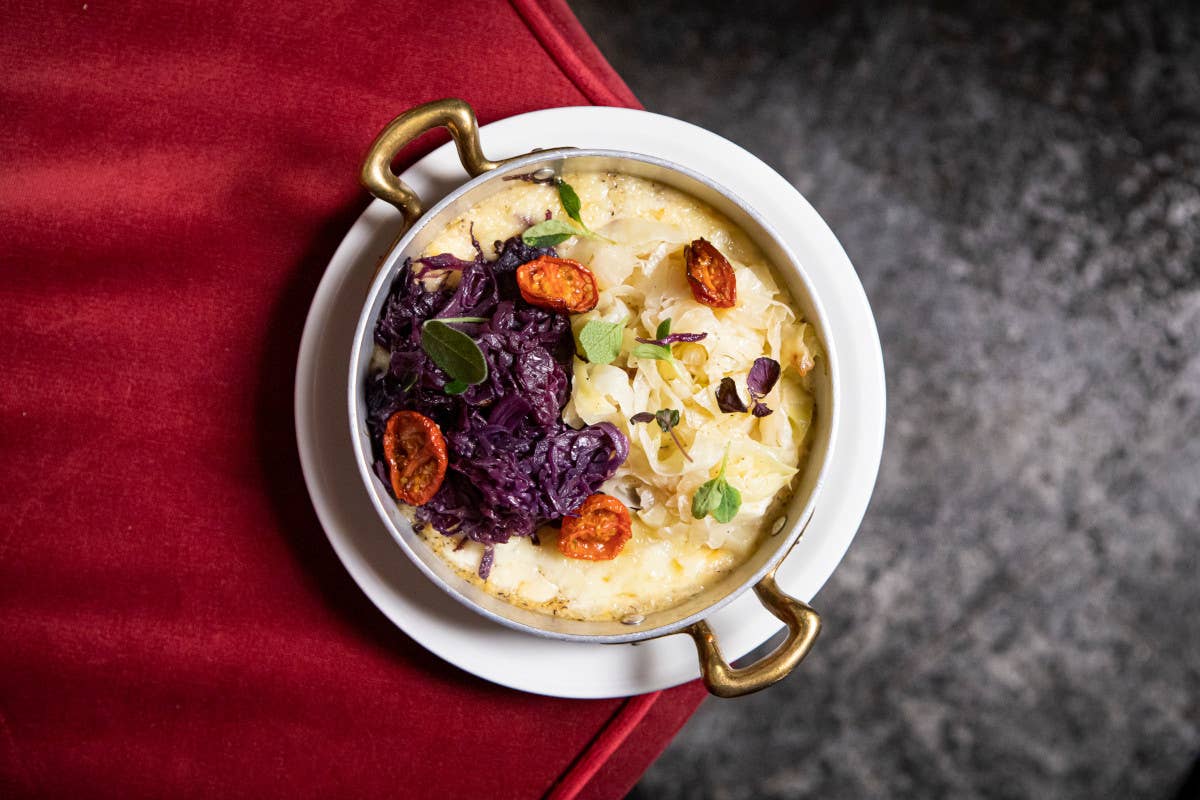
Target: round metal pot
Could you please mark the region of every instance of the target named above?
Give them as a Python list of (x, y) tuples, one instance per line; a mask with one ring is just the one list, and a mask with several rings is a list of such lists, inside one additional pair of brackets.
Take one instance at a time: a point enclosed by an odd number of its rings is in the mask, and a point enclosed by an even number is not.
[[(728, 698), (767, 687), (792, 671), (809, 651), (820, 629), (820, 618), (808, 604), (784, 594), (774, 579), (775, 570), (801, 535), (815, 508), (835, 439), (839, 406), (832, 377), (837, 369), (837, 352), (830, 325), (805, 273), (780, 237), (745, 203), (703, 175), (661, 159), (631, 152), (558, 147), (500, 161), (487, 160), (481, 151), (475, 114), (464, 101), (451, 99), (421, 105), (393, 119), (374, 142), (362, 167), (361, 182), (373, 195), (396, 206), (405, 217), (405, 230), (381, 261), (362, 310), (355, 335), (347, 385), (352, 441), (361, 478), (376, 510), (392, 536), (423, 573), (455, 599), (497, 623), (537, 636), (593, 643), (630, 643), (682, 632), (691, 634), (698, 651), (702, 675), (711, 693)], [(458, 574), (422, 541), (372, 468), (372, 451), (366, 423), (365, 384), (373, 352), (373, 330), (391, 284), (406, 257), (416, 257), (446, 224), (507, 185), (503, 177), (548, 168), (559, 174), (566, 168), (618, 172), (659, 181), (708, 203), (745, 231), (765, 253), (805, 319), (814, 325), (828, 357), (816, 367), (814, 431), (809, 455), (786, 510), (784, 527), (765, 539), (755, 554), (718, 583), (674, 607), (623, 621), (576, 621), (523, 609), (494, 597)], [(766, 608), (788, 626), (788, 637), (772, 654), (739, 670), (727, 664), (705, 619), (751, 588)], [(391, 163), (403, 147), (422, 134), (438, 126), (450, 129), (465, 170), (472, 177), (427, 211), (419, 198), (392, 172)]]

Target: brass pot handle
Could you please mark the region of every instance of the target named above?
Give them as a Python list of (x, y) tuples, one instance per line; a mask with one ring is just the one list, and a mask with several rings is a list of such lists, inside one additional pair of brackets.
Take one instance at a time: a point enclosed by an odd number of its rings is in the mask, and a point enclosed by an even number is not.
[(754, 588), (761, 602), (777, 617), (787, 623), (788, 635), (783, 644), (762, 660), (743, 668), (735, 669), (726, 662), (721, 654), (714, 633), (703, 619), (686, 628), (697, 647), (703, 679), (709, 691), (716, 696), (727, 698), (742, 696), (761, 690), (781, 680), (799, 665), (811, 648), (820, 630), (821, 622), (818, 613), (805, 603), (785, 594), (776, 583), (773, 568)]
[(396, 206), (404, 214), (406, 230), (424, 212), (420, 197), (392, 171), (391, 164), (401, 150), (420, 135), (437, 127), (446, 127), (455, 141), (461, 162), (470, 176), (475, 177), (500, 165), (504, 161), (492, 161), (484, 157), (480, 146), (478, 124), (472, 107), (461, 99), (449, 98), (423, 104), (404, 112), (389, 123), (371, 145), (360, 173), (360, 182), (371, 194)]

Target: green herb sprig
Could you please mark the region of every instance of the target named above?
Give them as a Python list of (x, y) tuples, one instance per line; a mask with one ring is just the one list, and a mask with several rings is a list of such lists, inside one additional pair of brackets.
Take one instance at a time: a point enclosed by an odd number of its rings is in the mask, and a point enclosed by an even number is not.
[(725, 478), (729, 449), (727, 444), (718, 475), (702, 485), (693, 496), (692, 511), (694, 519), (701, 519), (710, 514), (719, 522), (724, 524), (730, 522), (738, 512), (742, 503), (740, 491), (728, 483)]
[(522, 235), (522, 240), (527, 245), (538, 248), (555, 246), (574, 236), (581, 236), (589, 238), (597, 238), (610, 242), (610, 240), (590, 230), (583, 221), (581, 215), (581, 201), (576, 191), (567, 183), (556, 176), (553, 180), (558, 193), (560, 201), (570, 220), (566, 220), (551, 218), (530, 227)]
[(487, 322), (488, 318), (476, 317), (456, 317), (426, 320), (422, 325), (421, 346), (435, 364), (448, 374), (451, 379), (443, 388), (447, 394), (456, 395), (465, 392), (470, 386), (481, 383), (487, 379), (488, 367), (482, 351), (470, 336), (452, 327), (449, 323), (478, 323)]
[(573, 236), (582, 234), (572, 223), (559, 219), (552, 218), (532, 226), (525, 231), (522, 235), (523, 242), (531, 247), (540, 248), (551, 247), (561, 243)]
[[(673, 361), (670, 345), (663, 345), (648, 343), (639, 343), (632, 349), (631, 353), (634, 357), (667, 361)], [(661, 340), (670, 335), (671, 325), (671, 319), (667, 318), (657, 326), (655, 338)]]

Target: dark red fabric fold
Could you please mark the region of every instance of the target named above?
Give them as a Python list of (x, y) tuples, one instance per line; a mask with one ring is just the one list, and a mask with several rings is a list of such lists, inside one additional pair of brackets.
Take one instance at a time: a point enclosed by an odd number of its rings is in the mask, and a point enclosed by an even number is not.
[(628, 789), (703, 696), (694, 684), (637, 703), (641, 718), (630, 726), (625, 701), (567, 701), (518, 693), (475, 679), (427, 653), (382, 617), (343, 571), (311, 511), (296, 457), (291, 406), (294, 361), (307, 304), (336, 245), (367, 202), (355, 179), (364, 150), (382, 125), (408, 106), (447, 95), (466, 98), (485, 122), (540, 108), (591, 103), (636, 104), (561, 2), (352, 2), (298, 3), (18, 2), (0, 5), (0, 342), (0, 781), (0, 797), (493, 797), (537, 797), (570, 782), (583, 797), (618, 797)]

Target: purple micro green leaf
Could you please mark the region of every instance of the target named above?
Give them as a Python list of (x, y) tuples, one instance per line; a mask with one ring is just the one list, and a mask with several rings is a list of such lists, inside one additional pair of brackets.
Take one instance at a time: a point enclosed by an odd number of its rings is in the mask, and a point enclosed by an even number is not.
[(640, 412), (629, 419), (633, 424), (656, 421), (663, 432), (669, 435), (687, 461), (693, 461), (673, 429), (680, 423), (680, 411), (676, 409), (661, 409), (656, 413)]
[(656, 339), (651, 339), (636, 337), (636, 341), (640, 343), (666, 347), (675, 343), (684, 342), (690, 343), (702, 341), (707, 337), (707, 333), (675, 333)]
[(747, 386), (752, 395), (761, 398), (770, 392), (780, 377), (781, 368), (779, 363), (773, 359), (766, 357), (759, 357), (754, 363), (747, 376)]
[(732, 378), (726, 377), (721, 380), (716, 393), (717, 402), (721, 411), (726, 413), (743, 412), (749, 410), (738, 394), (736, 385)]

